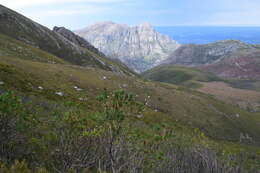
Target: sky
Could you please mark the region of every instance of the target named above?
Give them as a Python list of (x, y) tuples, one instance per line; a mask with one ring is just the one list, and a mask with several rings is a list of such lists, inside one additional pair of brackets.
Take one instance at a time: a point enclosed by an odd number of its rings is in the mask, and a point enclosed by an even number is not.
[(1, 4), (21, 13), (26, 16), (50, 28), (57, 26), (64, 26), (73, 30), (83, 28), (100, 21), (111, 21), (131, 25), (136, 25), (145, 22), (149, 22), (155, 26), (174, 26), (178, 25), (185, 26), (212, 26), (260, 26), (260, 0), (0, 0), (0, 4)]

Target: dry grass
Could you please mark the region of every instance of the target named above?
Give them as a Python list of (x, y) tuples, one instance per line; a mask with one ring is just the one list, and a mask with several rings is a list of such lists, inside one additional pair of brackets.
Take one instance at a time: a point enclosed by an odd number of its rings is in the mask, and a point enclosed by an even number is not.
[(215, 96), (219, 99), (231, 104), (238, 105), (243, 108), (246, 109), (253, 111), (259, 111), (260, 109), (260, 92), (249, 90), (234, 88), (223, 82), (205, 82), (201, 84), (203, 84), (203, 87), (198, 89), (200, 91), (204, 93), (211, 94)]

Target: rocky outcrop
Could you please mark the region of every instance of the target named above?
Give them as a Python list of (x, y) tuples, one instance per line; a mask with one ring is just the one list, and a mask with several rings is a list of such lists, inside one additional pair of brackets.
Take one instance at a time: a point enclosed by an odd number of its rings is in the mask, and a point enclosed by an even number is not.
[[(134, 75), (136, 74), (118, 59), (112, 59), (108, 57), (101, 52), (87, 41), (83, 38), (75, 34), (71, 31), (67, 29), (64, 27), (56, 27), (56, 25), (53, 29), (54, 32), (58, 33), (62, 36), (70, 41), (74, 44), (80, 47), (85, 48), (104, 58), (108, 60), (106, 61), (97, 60), (100, 62), (100, 63), (108, 67), (114, 72), (121, 73), (121, 74), (125, 73), (126, 74)], [(107, 63), (107, 61), (109, 61), (112, 63)], [(117, 65), (112, 65), (115, 64)]]
[(169, 37), (161, 34), (155, 31), (153, 27), (148, 23), (144, 23), (138, 26), (131, 27), (123, 24), (118, 24), (111, 22), (102, 22), (93, 25), (81, 30), (76, 31), (75, 33), (83, 37), (102, 52), (108, 56), (112, 58), (117, 58), (119, 59), (137, 72), (141, 72), (153, 67), (161, 62), (161, 61), (166, 59), (170, 53), (174, 52), (179, 46), (177, 42), (173, 40)]
[(98, 54), (102, 54), (101, 52), (87, 41), (83, 38), (75, 34), (71, 31), (67, 29), (64, 27), (59, 27), (55, 26), (52, 30), (60, 34), (64, 37), (68, 39), (70, 41), (77, 45), (88, 49)]

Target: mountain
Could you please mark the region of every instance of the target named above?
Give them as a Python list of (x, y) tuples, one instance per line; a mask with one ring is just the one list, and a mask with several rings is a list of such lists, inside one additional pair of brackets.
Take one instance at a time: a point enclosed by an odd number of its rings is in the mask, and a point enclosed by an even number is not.
[(226, 78), (245, 79), (260, 79), (259, 64), (260, 60), (259, 55), (260, 50), (258, 45), (247, 44), (240, 41), (232, 40), (225, 40), (209, 44), (196, 45), (194, 44), (182, 45), (165, 60), (161, 64), (170, 65), (180, 65), (190, 67), (195, 67), (212, 73), (220, 77)]
[(244, 50), (240, 50), (236, 52), (231, 53), (233, 54), (223, 56), (221, 61), (211, 64), (205, 66), (201, 66), (200, 69), (213, 73), (220, 77), (225, 78), (239, 79), (246, 80), (260, 80), (260, 49), (256, 49), (252, 48), (254, 49)]
[[(116, 71), (120, 73), (132, 73), (120, 67), (116, 64), (111, 62), (105, 57), (96, 49), (92, 46), (86, 42), (82, 42), (83, 40), (73, 35), (68, 39), (63, 36), (59, 33), (55, 31), (52, 31), (45, 27), (17, 13), (1, 5), (0, 6), (0, 34), (4, 34), (37, 48), (39, 48), (65, 60), (66, 61), (76, 65), (81, 65), (86, 66), (97, 67), (106, 70), (112, 71)], [(71, 41), (77, 40), (79, 41), (76, 43)], [(74, 37), (75, 40), (68, 40)]]
[[(83, 38), (75, 34), (71, 31), (67, 29), (64, 27), (59, 27), (55, 26), (53, 29), (53, 31), (58, 33), (70, 41), (78, 46), (85, 48), (98, 55), (103, 58), (104, 61), (101, 63), (105, 64), (110, 67), (111, 70), (115, 72), (122, 72), (129, 75), (138, 75), (130, 69), (118, 59), (112, 59), (106, 56), (96, 48)], [(114, 65), (111, 65), (112, 64)], [(118, 68), (119, 67), (121, 68)]]
[[(118, 64), (90, 50), (92, 47), (64, 28), (60, 29), (41, 31), (42, 27), (28, 27), (36, 25), (29, 20), (14, 20), (12, 24), (6, 19), (1, 19), (0, 32), (0, 150), (0, 172), (33, 172), (37, 173), (74, 172), (114, 172), (123, 173), (152, 172), (156, 173), (167, 172), (190, 172), (194, 173), (211, 172), (235, 173), (240, 172), (255, 172), (259, 171), (260, 149), (260, 143), (259, 112), (250, 112), (217, 99), (209, 95), (181, 86), (145, 80), (136, 75), (127, 75), (127, 70)], [(57, 56), (51, 46), (40, 47), (43, 38), (42, 34), (48, 32), (44, 40), (51, 45), (62, 45), (66, 43), (85, 52), (82, 56), (89, 64), (78, 63), (67, 58), (74, 53), (74, 48), (64, 47), (68, 54), (63, 56)], [(106, 63), (102, 66), (96, 65), (94, 57)], [(7, 32), (2, 24), (10, 25), (9, 29), (14, 35)], [(24, 19), (18, 13), (14, 16), (8, 14), (11, 18)], [(26, 40), (15, 38), (15, 35), (26, 35)], [(124, 74), (110, 69), (111, 66), (121, 69)], [(89, 62), (85, 54), (94, 58)], [(23, 28), (31, 29), (25, 34)]]
[(83, 37), (97, 48), (102, 52), (108, 56), (113, 58), (117, 58), (133, 69), (138, 72), (142, 72), (157, 65), (161, 61), (165, 59), (168, 55), (179, 47), (179, 44), (165, 35), (163, 35), (155, 31), (153, 27), (148, 23), (144, 23), (137, 26), (132, 27), (122, 24), (118, 24), (111, 22), (101, 22), (80, 30), (74, 32)]
[(58, 33), (70, 41), (78, 46), (86, 48), (97, 54), (101, 54), (104, 55), (96, 48), (83, 38), (75, 34), (71, 31), (67, 29), (64, 27), (59, 27), (55, 26), (52, 30)]
[(252, 46), (235, 40), (225, 40), (223, 41), (219, 41), (214, 43), (197, 45), (195, 44), (189, 44), (180, 46), (176, 51), (169, 55), (168, 59), (167, 59), (161, 63), (164, 64), (176, 64), (188, 66), (197, 66), (211, 64), (216, 63), (214, 62), (220, 61), (223, 56), (228, 55), (240, 49), (247, 49), (252, 48)]
[(219, 99), (253, 112), (260, 110), (259, 98), (260, 78), (260, 52), (259, 45), (246, 44), (240, 41), (232, 40), (227, 40), (214, 43), (202, 45), (197, 45), (193, 44), (187, 45), (183, 45), (179, 48), (166, 60), (162, 64), (147, 71), (141, 74), (143, 77), (150, 80), (175, 84), (184, 86), (195, 89), (201, 92), (212, 95)]

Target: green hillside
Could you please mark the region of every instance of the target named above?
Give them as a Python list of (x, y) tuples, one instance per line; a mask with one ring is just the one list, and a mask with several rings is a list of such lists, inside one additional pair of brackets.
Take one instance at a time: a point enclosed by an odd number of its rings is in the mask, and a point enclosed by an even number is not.
[[(65, 58), (59, 57), (54, 53), (45, 51), (22, 41), (10, 37), (0, 30), (0, 150), (0, 172), (7, 173), (29, 173), (33, 172), (40, 173), (55, 172), (59, 173), (90, 172), (98, 173), (153, 172), (187, 172), (191, 173), (212, 172), (226, 172), (230, 173), (245, 172), (257, 172), (260, 168), (260, 113), (251, 113), (220, 101), (210, 96), (182, 86), (145, 80), (135, 75), (116, 63), (102, 57), (107, 64), (121, 70), (111, 70), (92, 65), (77, 65)], [(175, 80), (179, 84), (188, 86), (184, 82), (215, 80), (213, 76), (203, 74), (199, 71), (178, 68), (180, 75)], [(37, 29), (30, 32), (38, 32)]]
[(156, 67), (145, 72), (141, 75), (145, 78), (156, 81), (168, 83), (185, 86), (187, 87), (194, 88), (200, 87), (199, 81), (200, 82), (221, 81), (219, 80), (222, 80), (213, 74), (205, 72), (202, 71), (194, 68), (185, 67), (173, 65), (163, 65)]
[[(78, 121), (81, 116), (87, 118), (87, 121), (92, 121), (91, 116), (97, 114), (94, 112), (102, 112), (103, 107), (95, 98), (105, 91), (110, 92), (122, 89), (137, 95), (137, 101), (146, 105), (144, 111), (140, 116), (130, 112), (126, 114), (127, 118), (124, 125), (125, 128), (131, 124), (131, 130), (123, 133), (134, 134), (137, 143), (131, 144), (135, 146), (145, 142), (151, 143), (151, 147), (160, 143), (161, 147), (171, 144), (171, 145), (193, 147), (197, 145), (203, 150), (208, 147), (216, 151), (222, 152), (225, 150), (233, 154), (242, 152), (247, 155), (256, 154), (258, 147), (243, 146), (245, 144), (253, 146), (258, 146), (260, 142), (259, 136), (260, 130), (258, 125), (259, 121), (259, 115), (252, 116), (247, 112), (223, 103), (201, 93), (172, 85), (144, 81), (135, 77), (123, 75), (119, 75), (115, 73), (94, 68), (89, 68), (67, 64), (58, 58), (40, 50), (28, 46), (27, 49), (33, 55), (41, 57), (39, 60), (24, 56), (23, 58), (19, 57), (20, 53), (8, 55), (9, 49), (1, 49), (0, 64), (0, 80), (2, 84), (0, 87), (1, 92), (13, 91), (20, 97), (27, 101), (21, 103), (26, 108), (33, 111), (37, 117), (38, 126), (29, 126), (35, 133), (26, 132), (28, 143), (23, 144), (32, 147), (29, 152), (38, 153), (31, 158), (18, 153), (16, 159), (22, 158), (26, 159), (30, 166), (37, 164), (30, 160), (36, 158), (43, 162), (41, 166), (52, 170), (53, 168), (48, 161), (55, 161), (50, 159), (47, 153), (49, 153), (60, 145), (54, 143), (62, 139), (57, 139), (50, 136), (48, 137), (49, 131), (60, 133), (53, 125), (62, 128), (64, 119), (53, 119), (53, 114), (64, 116), (73, 115), (72, 120), (65, 120), (71, 122)], [(152, 153), (153, 149), (144, 147), (145, 151), (153, 155), (146, 157), (152, 157), (149, 161), (154, 161), (158, 162), (157, 153)], [(165, 130), (174, 133), (165, 139), (160, 136), (165, 133)], [(9, 38), (10, 44), (21, 46)], [(250, 139), (244, 138), (241, 139), (241, 134), (250, 136)], [(1, 99), (8, 99), (6, 94), (2, 94)], [(39, 158), (44, 154), (47, 160), (43, 160)], [(53, 63), (48, 61), (50, 58), (58, 63)], [(19, 150), (24, 150), (21, 145), (17, 146)], [(60, 169), (66, 170), (59, 162)], [(47, 144), (41, 140), (52, 142)], [(6, 105), (6, 100), (2, 104)], [(91, 125), (86, 127), (91, 129)], [(251, 162), (256, 164), (252, 159)], [(245, 143), (242, 145), (239, 142)], [(31, 106), (27, 105), (29, 102)], [(41, 133), (44, 131), (48, 133)], [(163, 152), (158, 150), (159, 153)]]
[(6, 35), (10, 37), (32, 46), (48, 52), (72, 64), (85, 66), (89, 66), (99, 68), (106, 70), (113, 71), (121, 73), (134, 74), (129, 69), (119, 65), (109, 60), (101, 54), (97, 53), (92, 48), (88, 49), (79, 46), (73, 43), (58, 33), (47, 28), (31, 20), (12, 10), (0, 5), (0, 34)]

